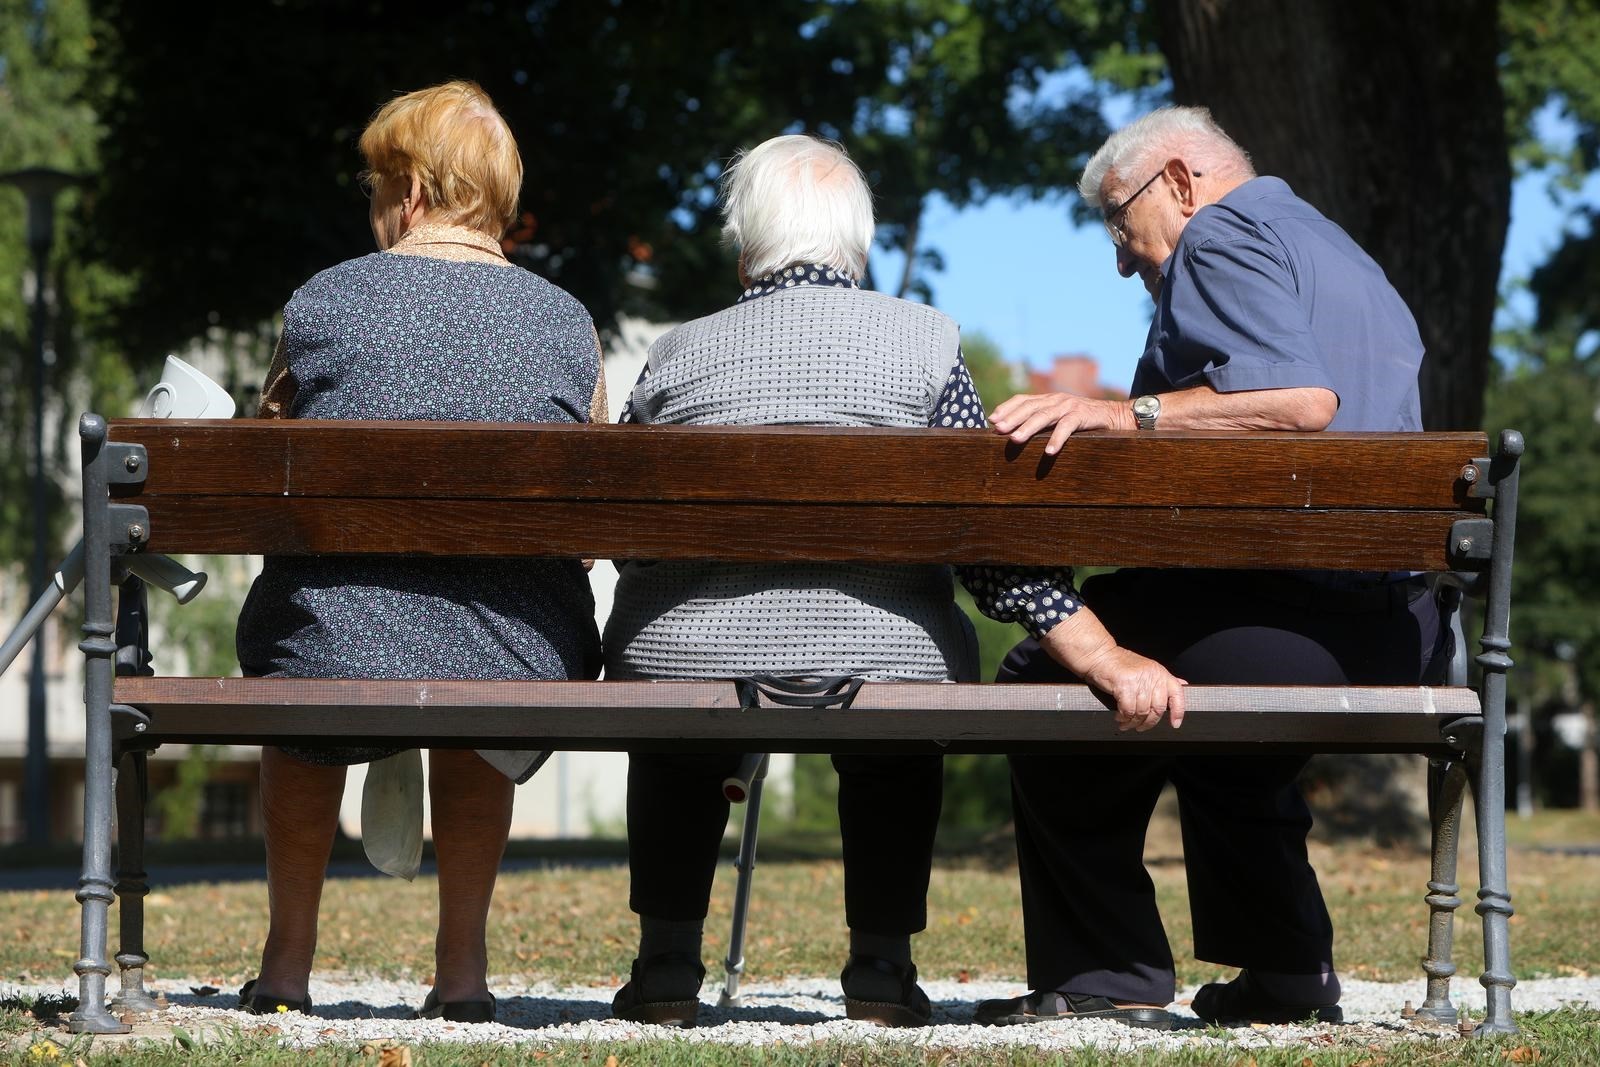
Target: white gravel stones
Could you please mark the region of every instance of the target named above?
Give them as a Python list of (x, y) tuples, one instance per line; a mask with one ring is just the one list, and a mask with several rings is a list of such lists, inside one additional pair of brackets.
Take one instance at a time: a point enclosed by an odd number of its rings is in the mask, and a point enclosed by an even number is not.
[[(1342, 1003), (1347, 1021), (1340, 1025), (1247, 1027), (1221, 1033), (1208, 1029), (1184, 1007), (1193, 990), (1186, 990), (1172, 1009), (1179, 1027), (1170, 1032), (1135, 1029), (1113, 1022), (1080, 1021), (999, 1028), (972, 1025), (972, 1008), (979, 999), (1019, 995), (1021, 983), (931, 981), (922, 983), (934, 1004), (935, 1026), (918, 1030), (886, 1030), (844, 1019), (842, 995), (834, 978), (794, 978), (748, 984), (740, 1009), (718, 1008), (714, 1002), (718, 989), (708, 974), (699, 1026), (686, 1032), (610, 1019), (611, 987), (559, 987), (504, 978), (491, 983), (499, 995), (499, 1023), (472, 1025), (409, 1018), (428, 992), (421, 984), (349, 977), (313, 980), (311, 989), (316, 1015), (285, 1013), (265, 1018), (235, 1011), (236, 990), (201, 997), (191, 991), (198, 981), (162, 980), (152, 984), (172, 1005), (153, 1021), (163, 1034), (173, 1025), (205, 1033), (235, 1025), (243, 1031), (275, 1026), (286, 1046), (301, 1047), (329, 1044), (348, 1046), (386, 1038), (409, 1044), (427, 1041), (522, 1043), (534, 1047), (577, 1041), (623, 1041), (645, 1037), (676, 1038), (693, 1043), (808, 1045), (817, 1042), (901, 1042), (933, 1048), (1021, 1046), (1051, 1050), (1090, 1046), (1111, 1050), (1174, 1049), (1223, 1044), (1231, 1048), (1361, 1046), (1405, 1040), (1457, 1040), (1457, 1034), (1404, 1023), (1399, 1015), (1405, 1000), (1419, 1005), (1424, 998), (1423, 982), (1391, 983), (1345, 981)], [(1525, 980), (1512, 994), (1517, 1011), (1532, 1011), (1583, 1005), (1600, 1009), (1600, 977)], [(1476, 981), (1457, 981), (1456, 1002), (1466, 1009), (1481, 1009), (1484, 1000)], [(0, 997), (71, 992), (72, 987), (0, 984)]]

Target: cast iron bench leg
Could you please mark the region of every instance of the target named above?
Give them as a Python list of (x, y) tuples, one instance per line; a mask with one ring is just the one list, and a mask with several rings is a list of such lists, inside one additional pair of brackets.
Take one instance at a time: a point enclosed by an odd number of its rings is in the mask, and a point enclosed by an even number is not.
[(1432, 831), (1432, 867), (1425, 900), (1430, 909), (1428, 953), (1422, 964), (1427, 980), (1427, 998), (1418, 1011), (1418, 1017), (1441, 1025), (1454, 1026), (1458, 1020), (1457, 1011), (1450, 999), (1451, 978), (1457, 973), (1452, 958), (1454, 912), (1461, 906), (1457, 869), (1462, 809), (1467, 780), (1465, 765), (1459, 760), (1434, 759), (1429, 762), (1428, 796)]
[(140, 750), (122, 754), (117, 780), (118, 866), (115, 889), (118, 900), (120, 949), (114, 958), (120, 969), (120, 989), (109, 1005), (113, 1011), (143, 1013), (159, 1011), (165, 1006), (147, 992), (143, 984), (143, 969), (148, 960), (143, 944), (144, 922), (144, 898), (149, 892), (147, 875), (144, 869), (144, 823), (148, 786), (147, 754)]
[(1521, 435), (1509, 430), (1501, 432), (1499, 452), (1491, 464), (1491, 480), (1494, 485), (1494, 538), (1484, 625), (1477, 662), (1482, 670), (1481, 694), (1484, 717), (1481, 744), (1468, 755), (1479, 847), (1480, 887), (1475, 911), (1482, 917), (1486, 967), (1479, 980), (1486, 990), (1487, 1013), (1478, 1033), (1517, 1033), (1509, 995), (1516, 982), (1510, 964), (1509, 919), (1513, 912), (1507, 878), (1505, 827), (1505, 794), (1506, 674), (1510, 667), (1509, 613), (1518, 493), (1518, 464), (1525, 447)]
[(83, 866), (76, 898), (82, 907), (80, 957), (73, 966), (79, 981), (79, 1005), (69, 1018), (69, 1029), (77, 1033), (123, 1033), (131, 1029), (106, 1011), (105, 983), (110, 971), (106, 958), (108, 911), (114, 895), (110, 869), (114, 743), (110, 708), (114, 674), (113, 657), (116, 651), (111, 605), (109, 496), (105, 463), (106, 423), (97, 415), (84, 415), (80, 421), (84, 475), (85, 618), (80, 649), (85, 655), (85, 728)]
[(1503, 733), (1491, 740), (1486, 730), (1482, 754), (1471, 769), (1477, 825), (1480, 875), (1479, 901), (1474, 910), (1482, 917), (1485, 969), (1479, 980), (1487, 992), (1487, 1015), (1476, 1031), (1481, 1034), (1518, 1032), (1511, 1008), (1511, 991), (1517, 982), (1511, 970), (1509, 946), (1509, 918), (1514, 912), (1508, 887), (1504, 814), (1505, 775)]

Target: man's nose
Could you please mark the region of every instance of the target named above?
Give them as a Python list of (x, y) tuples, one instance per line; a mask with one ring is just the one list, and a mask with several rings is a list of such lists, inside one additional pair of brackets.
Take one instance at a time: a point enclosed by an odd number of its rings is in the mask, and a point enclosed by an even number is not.
[(1125, 278), (1131, 278), (1137, 271), (1138, 263), (1123, 247), (1116, 247), (1116, 262), (1119, 275)]

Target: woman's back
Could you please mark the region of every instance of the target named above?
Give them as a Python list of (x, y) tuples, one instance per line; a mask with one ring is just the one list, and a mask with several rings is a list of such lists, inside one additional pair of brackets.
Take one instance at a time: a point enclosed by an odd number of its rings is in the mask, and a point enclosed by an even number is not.
[[(297, 418), (533, 422), (587, 422), (599, 370), (592, 325), (583, 307), (563, 291), (521, 268), (384, 252), (349, 260), (317, 275), (297, 292), (284, 312), (284, 356), (297, 387), (287, 413)], [(539, 679), (593, 676), (599, 658), (588, 579), (577, 560), (517, 561), (460, 558), (405, 560), (341, 556), (268, 559), (240, 617), (237, 651), (247, 673), (316, 677), (520, 678)]]
[[(605, 640), (608, 677), (724, 677), (753, 674), (854, 674), (876, 679), (969, 680), (976, 674), (976, 648), (970, 625), (953, 603), (950, 567), (857, 564), (634, 563), (622, 568)], [(808, 284), (746, 299), (721, 312), (680, 326), (652, 346), (650, 373), (633, 392), (633, 413), (642, 422), (700, 425), (806, 425), (926, 427), (958, 354), (958, 332), (953, 322), (932, 308), (853, 288)], [(832, 521), (820, 510), (816, 522)]]

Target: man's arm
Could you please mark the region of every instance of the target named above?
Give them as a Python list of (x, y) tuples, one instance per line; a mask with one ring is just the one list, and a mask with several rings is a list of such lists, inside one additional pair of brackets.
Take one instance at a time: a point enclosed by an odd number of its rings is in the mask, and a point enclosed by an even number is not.
[[(1305, 387), (1219, 392), (1208, 384), (1161, 394), (1161, 411), (1158, 423), (1160, 429), (1226, 429), (1320, 431), (1327, 427), (1338, 410), (1338, 398), (1332, 390), (1320, 387)], [(1057, 454), (1071, 433), (1091, 429), (1135, 430), (1136, 424), (1128, 401), (1091, 399), (1068, 393), (1017, 395), (998, 406), (991, 417), (992, 428), (1020, 444), (1053, 425), (1054, 430), (1046, 447), (1046, 454)]]

